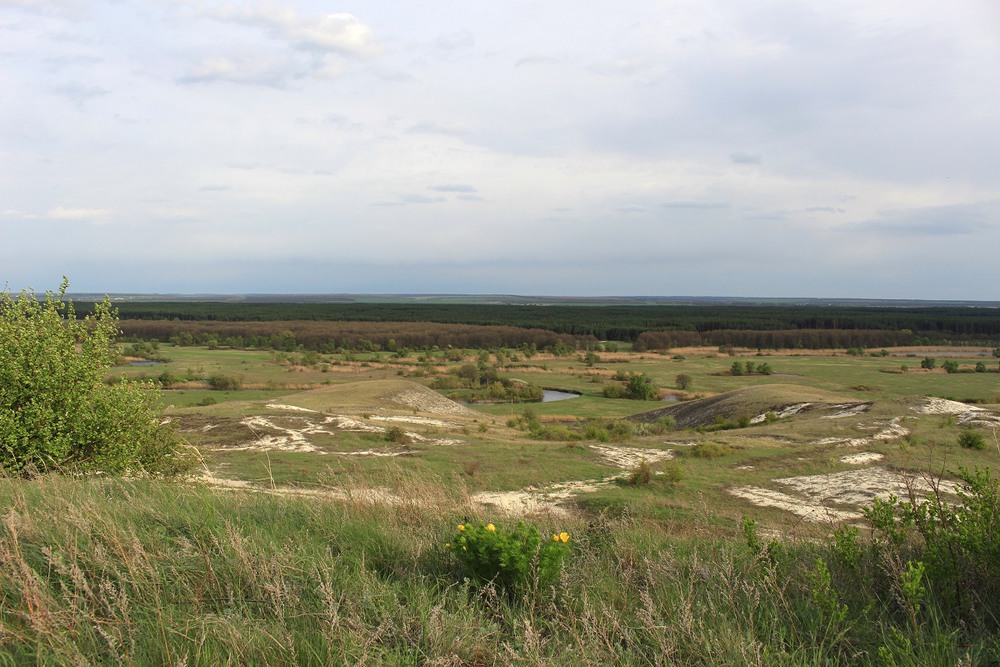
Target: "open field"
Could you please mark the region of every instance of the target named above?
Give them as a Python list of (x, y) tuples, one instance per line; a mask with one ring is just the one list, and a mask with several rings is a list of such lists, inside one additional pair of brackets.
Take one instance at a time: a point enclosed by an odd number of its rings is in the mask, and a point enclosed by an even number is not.
[[(456, 350), (324, 354), (160, 345), (158, 364), (116, 366), (110, 374), (162, 382), (163, 427), (173, 429), (201, 458), (192, 477), (176, 480), (0, 479), (0, 591), (0, 658), (11, 664), (419, 664), (434, 665), (995, 664), (1000, 658), (994, 575), (970, 570), (963, 585), (983, 596), (958, 604), (929, 578), (913, 581), (914, 542), (891, 546), (863, 513), (877, 499), (935, 494), (947, 505), (962, 499), (961, 469), (996, 470), (1000, 457), (1000, 374), (989, 348), (889, 349), (889, 356), (848, 356), (843, 351), (769, 352), (689, 348), (666, 354), (629, 351), (561, 354)], [(545, 539), (565, 533), (569, 556), (551, 587), (528, 575), (526, 589), (475, 580), (456, 553), (457, 525), (511, 532), (520, 521), (538, 528)], [(577, 398), (541, 403), (459, 404), (429, 386), (453, 383), (465, 374), (577, 393)], [(640, 373), (658, 384), (660, 400), (607, 399), (604, 387), (623, 384)], [(968, 431), (983, 436), (984, 450), (962, 448), (957, 439)], [(945, 373), (939, 366), (947, 357), (969, 372)], [(745, 374), (747, 364), (767, 364), (771, 374)], [(935, 355), (938, 369), (921, 369), (922, 358)], [(686, 391), (675, 384), (682, 373), (691, 381)], [(972, 372), (984, 360), (989, 372)]]
[[(629, 511), (660, 517), (688, 515), (706, 504), (722, 531), (729, 530), (748, 513), (780, 532), (822, 532), (820, 514), (833, 519), (858, 518), (861, 505), (911, 479), (961, 466), (994, 465), (999, 454), (994, 417), (972, 418), (969, 414), (993, 415), (990, 405), (1000, 401), (1000, 380), (988, 348), (888, 349), (888, 356), (851, 357), (842, 351), (728, 354), (705, 348), (687, 348), (670, 354), (613, 352), (585, 361), (582, 354), (510, 356), (496, 369), (502, 378), (580, 394), (578, 398), (548, 403), (458, 405), (426, 387), (483, 358), (478, 350), (450, 351), (448, 358), (420, 353), (304, 354), (165, 346), (159, 352), (167, 363), (113, 369), (132, 377), (173, 376), (175, 388), (161, 392), (172, 427), (201, 452), (203, 483), (264, 489), (290, 488), (337, 495), (349, 488), (383, 490), (384, 478), (431, 479), (448, 492), (481, 500), (483, 506), (514, 513)], [(667, 402), (604, 398), (604, 386), (639, 372), (654, 380)], [(849, 498), (822, 489), (822, 475), (829, 475), (831, 488), (849, 471), (872, 480), (851, 482), (868, 490)], [(946, 372), (920, 368), (922, 358), (932, 355), (958, 362), (967, 371), (987, 359), (990, 372)], [(954, 442), (969, 424), (983, 433), (991, 446), (984, 452), (963, 451)], [(625, 479), (644, 457), (656, 472), (648, 486), (632, 487)], [(733, 364), (768, 365), (771, 374), (732, 375)], [(241, 390), (211, 390), (211, 376), (234, 378)], [(613, 434), (607, 422), (631, 416), (637, 426)], [(677, 428), (650, 430), (656, 416), (669, 416)], [(806, 490), (784, 480), (803, 477), (816, 482)], [(679, 374), (690, 377), (687, 391), (674, 387)], [(538, 426), (529, 430), (525, 410)], [(928, 397), (943, 399), (929, 409)], [(970, 407), (946, 401), (971, 401)]]

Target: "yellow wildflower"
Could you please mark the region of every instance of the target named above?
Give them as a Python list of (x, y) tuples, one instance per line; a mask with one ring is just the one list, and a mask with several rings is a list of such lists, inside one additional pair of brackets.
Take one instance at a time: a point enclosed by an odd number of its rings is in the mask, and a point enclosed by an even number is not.
[(452, 545), (450, 543), (446, 543), (445, 548), (450, 550)]
[(558, 542), (559, 540), (560, 539), (558, 534), (553, 534), (552, 537), (552, 541), (554, 542)]
[(570, 537), (568, 533), (567, 532), (564, 532), (560, 533), (559, 538), (563, 543), (568, 542)]
[(465, 526), (462, 524), (458, 524), (457, 529), (459, 532), (465, 531)]
[(495, 528), (494, 524), (490, 523), (486, 525), (486, 530), (489, 532), (495, 532), (496, 528)]

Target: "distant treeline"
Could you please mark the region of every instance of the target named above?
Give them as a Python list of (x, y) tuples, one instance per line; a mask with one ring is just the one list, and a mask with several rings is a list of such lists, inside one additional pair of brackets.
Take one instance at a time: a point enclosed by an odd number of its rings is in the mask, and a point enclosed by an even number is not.
[[(677, 344), (729, 344), (753, 347), (831, 347), (950, 343), (995, 346), (1000, 340), (1000, 309), (981, 307), (917, 307), (879, 308), (854, 306), (630, 305), (598, 306), (548, 306), (469, 304), (358, 303), (287, 303), (131, 302), (117, 304), (122, 319), (227, 322), (259, 322), (288, 321), (432, 323), (539, 329), (549, 333), (606, 340), (637, 342), (646, 333), (670, 334)], [(660, 346), (660, 342), (669, 338), (645, 336), (647, 347)]]
[(690, 331), (644, 332), (639, 335), (632, 346), (635, 351), (658, 350), (689, 346), (699, 346), (738, 347), (760, 349), (825, 349), (878, 348), (913, 345), (916, 337), (910, 331), (870, 330), (800, 329), (775, 331), (735, 330), (719, 330), (702, 333)]
[(282, 350), (291, 351), (302, 348), (324, 352), (333, 352), (339, 349), (357, 351), (445, 348), (521, 348), (527, 346), (536, 349), (556, 348), (569, 349), (593, 346), (597, 341), (591, 336), (577, 337), (544, 330), (499, 326), (486, 326), (424, 322), (339, 322), (293, 321), (238, 322), (174, 320), (145, 320), (121, 319), (120, 325), (124, 335), (132, 339), (155, 340), (183, 345), (201, 345)]

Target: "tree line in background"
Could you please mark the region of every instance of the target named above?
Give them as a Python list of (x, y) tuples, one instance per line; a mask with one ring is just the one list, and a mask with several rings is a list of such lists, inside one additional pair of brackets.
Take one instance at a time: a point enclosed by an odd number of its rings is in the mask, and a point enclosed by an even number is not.
[(420, 322), (345, 322), (289, 321), (239, 322), (169, 320), (121, 320), (120, 326), (127, 339), (154, 340), (185, 346), (198, 345), (294, 351), (301, 348), (327, 353), (342, 351), (396, 351), (404, 349), (459, 348), (529, 348), (533, 350), (548, 349), (566, 355), (576, 349), (597, 346), (597, 340), (590, 336), (561, 335), (551, 331), (503, 326), (485, 326)]
[(674, 305), (586, 306), (546, 306), (467, 304), (357, 303), (296, 303), (132, 302), (118, 304), (121, 319), (134, 326), (136, 321), (166, 322), (308, 322), (429, 323), (543, 330), (550, 336), (558, 335), (640, 343), (650, 350), (668, 346), (729, 344), (757, 348), (823, 348), (939, 344), (996, 345), (1000, 340), (1000, 310), (982, 307), (901, 307), (897, 308), (789, 306)]

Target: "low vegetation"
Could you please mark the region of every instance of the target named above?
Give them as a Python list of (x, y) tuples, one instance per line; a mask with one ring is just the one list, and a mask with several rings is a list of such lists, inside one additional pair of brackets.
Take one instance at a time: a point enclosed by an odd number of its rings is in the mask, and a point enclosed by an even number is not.
[[(9, 411), (6, 425), (37, 436), (81, 405), (112, 419), (126, 436), (108, 427), (91, 449), (120, 443), (89, 460), (85, 449), (58, 463), (50, 453), (9, 465), (0, 482), (0, 664), (145, 664), (710, 665), (971, 665), (1000, 663), (1000, 562), (996, 361), (984, 362), (993, 349), (896, 348), (875, 340), (884, 335), (920, 337), (889, 326), (912, 320), (909, 312), (845, 316), (830, 351), (808, 352), (810, 332), (831, 325), (816, 312), (801, 310), (795, 350), (740, 347), (734, 340), (760, 339), (767, 309), (693, 314), (676, 322), (680, 334), (720, 339), (708, 348), (656, 349), (673, 331), (650, 331), (665, 323), (624, 309), (614, 330), (600, 310), (588, 329), (577, 310), (438, 308), (442, 323), (450, 337), (467, 326), (484, 335), (501, 314), (547, 326), (481, 347), (391, 336), (398, 323), (363, 323), (387, 335), (324, 338), (331, 322), (298, 304), (234, 304), (219, 313), (317, 315), (317, 320), (287, 336), (286, 321), (211, 322), (201, 346), (194, 333), (203, 323), (182, 321), (174, 342), (141, 340), (115, 346), (115, 315), (106, 302), (80, 321), (59, 294), (4, 299), (4, 397), (26, 377), (55, 378), (29, 386), (45, 401), (10, 404), (40, 418), (25, 427)], [(200, 450), (198, 477), (140, 475), (180, 470), (179, 441)], [(559, 387), (574, 399), (515, 406), (519, 393)], [(159, 466), (119, 455), (121, 442), (140, 443), (155, 432), (158, 445), (144, 450)], [(260, 341), (219, 336), (221, 326), (271, 327)], [(55, 354), (16, 354), (35, 326), (51, 338), (31, 349)], [(971, 312), (967, 331), (939, 329), (971, 338), (987, 325)], [(372, 315), (369, 305), (349, 304), (336, 312)], [(625, 342), (596, 341), (597, 333), (613, 333)], [(773, 331), (772, 341), (785, 341), (792, 328)], [(121, 356), (144, 365), (108, 366)], [(58, 441), (75, 448), (80, 430)], [(778, 308), (771, 324), (791, 316)]]

